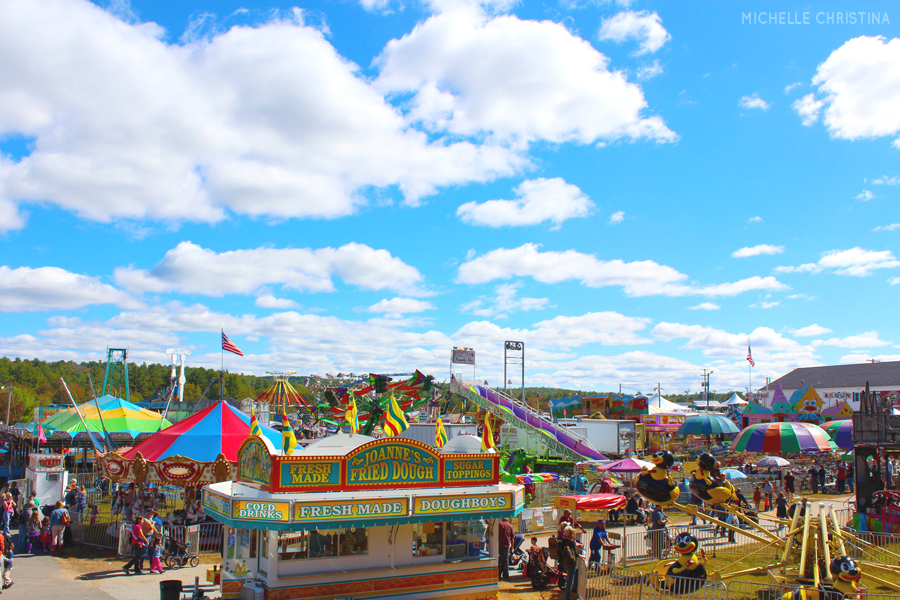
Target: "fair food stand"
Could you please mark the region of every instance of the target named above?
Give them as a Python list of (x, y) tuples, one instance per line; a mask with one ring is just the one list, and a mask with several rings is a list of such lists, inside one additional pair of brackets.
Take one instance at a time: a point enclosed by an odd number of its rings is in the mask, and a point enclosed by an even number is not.
[(475, 600), (498, 599), (497, 519), (519, 515), (524, 505), (523, 486), (500, 482), (499, 454), (479, 452), (480, 438), (460, 435), (438, 451), (415, 440), (395, 438), (374, 440), (366, 436), (340, 434), (320, 440), (292, 456), (281, 455), (267, 439), (249, 436), (238, 451), (238, 480), (207, 485), (203, 490), (204, 512), (225, 524), (225, 557), (219, 575), (223, 598), (240, 597), (242, 587), (256, 581), (268, 600), (402, 597), (408, 600), (422, 600), (436, 597)]

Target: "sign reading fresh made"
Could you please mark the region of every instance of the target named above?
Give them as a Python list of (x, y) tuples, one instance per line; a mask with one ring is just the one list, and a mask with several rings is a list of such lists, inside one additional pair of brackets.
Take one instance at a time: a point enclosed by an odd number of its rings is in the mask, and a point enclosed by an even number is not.
[(454, 460), (446, 459), (444, 463), (444, 479), (445, 483), (462, 482), (493, 481), (493, 459), (483, 459), (474, 460), (470, 459), (458, 460)]
[(285, 502), (249, 501), (235, 501), (233, 508), (233, 517), (241, 519), (260, 521), (288, 521), (289, 517), (289, 504)]
[(408, 498), (382, 498), (375, 500), (355, 500), (309, 503), (294, 503), (294, 522), (338, 520), (353, 518), (363, 519), (370, 518), (397, 517), (408, 516)]
[(483, 494), (459, 496), (416, 497), (414, 501), (414, 513), (423, 515), (440, 513), (444, 514), (478, 512), (490, 510), (507, 510), (513, 508), (511, 494), (506, 493), (498, 494)]
[(340, 463), (332, 461), (304, 461), (302, 462), (284, 462), (280, 463), (281, 471), (281, 486), (300, 489), (307, 487), (335, 486), (340, 484)]
[(347, 467), (347, 486), (360, 486), (375, 483), (423, 483), (430, 482), (437, 483), (439, 479), (438, 458), (424, 449), (401, 443), (388, 443), (374, 446), (349, 459)]

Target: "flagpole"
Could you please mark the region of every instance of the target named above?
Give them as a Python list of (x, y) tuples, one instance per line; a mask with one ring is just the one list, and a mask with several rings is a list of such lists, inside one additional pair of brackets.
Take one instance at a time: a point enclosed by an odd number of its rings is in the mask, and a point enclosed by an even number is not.
[(224, 339), (224, 329), (221, 329), (220, 345), (221, 347), (221, 360), (220, 383), (220, 401), (224, 403), (224, 343), (222, 343)]

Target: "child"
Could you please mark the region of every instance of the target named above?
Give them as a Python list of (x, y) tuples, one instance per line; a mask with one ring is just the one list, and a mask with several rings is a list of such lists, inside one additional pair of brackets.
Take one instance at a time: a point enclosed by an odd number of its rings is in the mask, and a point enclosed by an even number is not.
[(755, 507), (756, 505), (757, 510), (762, 510), (760, 505), (762, 498), (761, 488), (757, 485), (754, 491), (754, 496), (753, 496)]
[(26, 552), (32, 554), (36, 553), (39, 549), (38, 544), (41, 532), (40, 516), (38, 510), (33, 510), (31, 517), (26, 524), (27, 540)]
[(6, 550), (3, 556), (2, 565), (3, 570), (2, 577), (3, 580), (2, 589), (6, 589), (12, 586), (13, 582), (11, 579), (11, 571), (13, 567), (13, 550), (10, 538), (9, 536), (4, 536), (5, 546)]
[(41, 531), (40, 540), (41, 540), (44, 553), (48, 553), (51, 551), (52, 539), (50, 521), (49, 517), (44, 517), (41, 523)]
[(160, 536), (153, 536), (150, 543), (147, 554), (151, 561), (150, 573), (157, 573), (161, 574), (163, 570), (161, 562), (162, 550), (160, 546)]

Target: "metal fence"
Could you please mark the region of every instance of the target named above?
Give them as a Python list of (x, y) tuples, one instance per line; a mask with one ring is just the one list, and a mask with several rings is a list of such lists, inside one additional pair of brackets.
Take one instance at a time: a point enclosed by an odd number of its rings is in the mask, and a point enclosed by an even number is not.
[(646, 574), (636, 570), (618, 567), (592, 566), (587, 572), (583, 582), (579, 580), (579, 596), (585, 600), (593, 600), (609, 596), (616, 599), (633, 600), (672, 600), (688, 597), (692, 600), (727, 600), (727, 588), (722, 582), (679, 577), (664, 577), (654, 573)]
[[(618, 560), (623, 564), (638, 564), (665, 558), (671, 554), (672, 541), (679, 533), (688, 532), (696, 537), (702, 549), (709, 557), (730, 556), (738, 557), (750, 555), (776, 557), (780, 556), (778, 546), (757, 540), (756, 537), (765, 537), (761, 533), (746, 526), (739, 532), (732, 532), (709, 523), (683, 526), (672, 526), (662, 530), (642, 530), (628, 532), (621, 537), (621, 547), (618, 551)], [(765, 525), (767, 530), (776, 531), (778, 526)]]
[(863, 532), (847, 528), (843, 528), (845, 545), (848, 555), (856, 560), (865, 560), (890, 564), (900, 564), (900, 535), (888, 533), (870, 532)]

